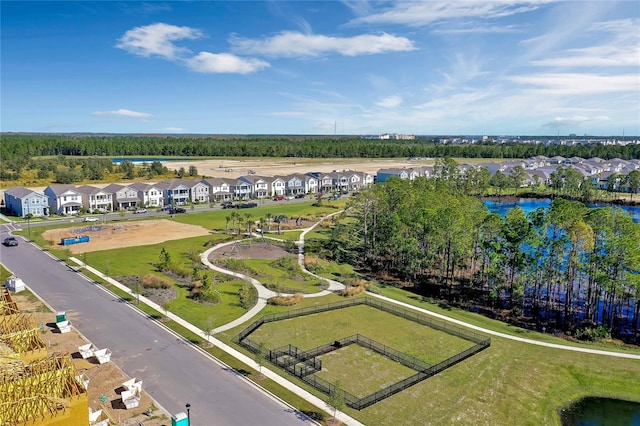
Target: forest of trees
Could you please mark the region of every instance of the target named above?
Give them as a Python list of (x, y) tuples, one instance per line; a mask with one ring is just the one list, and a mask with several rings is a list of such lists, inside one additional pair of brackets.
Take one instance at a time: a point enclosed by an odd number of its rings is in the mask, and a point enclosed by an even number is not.
[(184, 136), (108, 135), (44, 134), (3, 134), (0, 155), (3, 160), (22, 161), (33, 157), (62, 155), (75, 156), (121, 157), (126, 156), (169, 156), (284, 157), (315, 158), (396, 158), (426, 157), (439, 158), (447, 157), (468, 158), (529, 158), (537, 155), (592, 158), (590, 157), (632, 159), (640, 158), (640, 145), (608, 145), (594, 144), (573, 146), (511, 143), (505, 144), (486, 143), (470, 145), (444, 145), (431, 138), (418, 138), (414, 140), (376, 140), (364, 139), (354, 136), (248, 136)]
[[(355, 220), (342, 222), (332, 229), (330, 239), (324, 246), (323, 255), (338, 261), (352, 264), (376, 276), (399, 280), (414, 288), (417, 293), (443, 300), (466, 309), (478, 311), (531, 328), (563, 332), (589, 340), (602, 331), (629, 338), (631, 328), (638, 334), (640, 307), (640, 228), (624, 210), (612, 208), (589, 209), (582, 203), (555, 197), (549, 210), (539, 209), (527, 215), (517, 206), (504, 217), (489, 212), (478, 197), (465, 194), (465, 186), (458, 180), (448, 178), (432, 179), (420, 178), (414, 181), (392, 179), (360, 194), (349, 211)], [(624, 310), (634, 312), (632, 321), (625, 320)]]

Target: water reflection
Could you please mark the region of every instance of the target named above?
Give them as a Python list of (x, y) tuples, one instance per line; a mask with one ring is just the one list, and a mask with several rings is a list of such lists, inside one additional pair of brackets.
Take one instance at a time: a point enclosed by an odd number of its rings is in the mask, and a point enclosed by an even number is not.
[(640, 426), (640, 403), (609, 398), (589, 397), (585, 397), (560, 411), (561, 422), (563, 426)]

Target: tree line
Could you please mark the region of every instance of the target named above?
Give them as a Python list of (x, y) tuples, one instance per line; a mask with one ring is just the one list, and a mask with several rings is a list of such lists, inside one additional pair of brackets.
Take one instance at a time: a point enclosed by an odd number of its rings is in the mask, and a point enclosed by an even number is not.
[(213, 156), (238, 157), (359, 158), (402, 158), (423, 157), (440, 158), (447, 157), (470, 158), (529, 158), (537, 155), (592, 158), (590, 157), (632, 159), (640, 158), (640, 145), (630, 144), (624, 146), (595, 144), (573, 146), (513, 143), (499, 144), (489, 142), (467, 145), (440, 144), (436, 139), (424, 137), (413, 140), (373, 140), (352, 136), (279, 136), (275, 135), (255, 136), (250, 135), (200, 136), (182, 136), (43, 134), (3, 134), (0, 149), (0, 157), (4, 160), (20, 161), (34, 157), (63, 155), (76, 156), (122, 157), (127, 156), (186, 156), (209, 157)]
[[(540, 208), (527, 215), (518, 206), (503, 216), (489, 212), (477, 196), (466, 195), (460, 183), (445, 178), (431, 179), (420, 178), (413, 181), (393, 179), (361, 193), (348, 211), (353, 220), (341, 222), (331, 230), (331, 237), (322, 250), (324, 255), (337, 261), (350, 263), (375, 275), (403, 282), (421, 294), (444, 299), (460, 307), (482, 312), (535, 329), (560, 330), (588, 340), (601, 330), (622, 336), (630, 327), (638, 334), (640, 306), (640, 224), (634, 224), (628, 212), (613, 208), (590, 209), (580, 202), (555, 198), (548, 210)], [(633, 311), (633, 321), (625, 321), (624, 310)]]

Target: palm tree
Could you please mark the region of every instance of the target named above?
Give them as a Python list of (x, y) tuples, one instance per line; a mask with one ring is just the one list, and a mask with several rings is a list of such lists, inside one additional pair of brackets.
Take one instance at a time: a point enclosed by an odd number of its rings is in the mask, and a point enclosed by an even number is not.
[(229, 224), (231, 220), (231, 216), (230, 215), (226, 215), (228, 216), (225, 216), (226, 223), (225, 234), (228, 234), (229, 232)]
[(279, 214), (273, 217), (273, 221), (277, 223), (278, 227), (278, 235), (282, 234), (281, 233), (281, 224), (288, 221), (288, 216), (283, 214)]
[(274, 216), (270, 213), (267, 213), (265, 216), (267, 221), (268, 231), (270, 231), (271, 222), (273, 217)]

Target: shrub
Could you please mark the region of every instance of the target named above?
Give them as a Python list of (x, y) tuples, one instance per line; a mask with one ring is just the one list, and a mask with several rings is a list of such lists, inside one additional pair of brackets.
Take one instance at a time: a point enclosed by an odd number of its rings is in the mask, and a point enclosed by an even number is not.
[(291, 296), (281, 296), (273, 297), (268, 299), (268, 304), (280, 306), (290, 306), (295, 305), (301, 302), (304, 298), (303, 293), (297, 293)]
[(142, 286), (145, 288), (170, 288), (171, 284), (168, 280), (158, 277), (154, 275), (149, 274), (142, 277)]
[(256, 304), (257, 300), (257, 295), (258, 297), (257, 290), (251, 285), (245, 282), (239, 291), (239, 295), (240, 303), (241, 307), (245, 309), (249, 309)]
[(589, 327), (580, 329), (576, 331), (575, 336), (578, 340), (589, 341), (594, 342), (603, 340), (611, 338), (610, 330), (600, 324), (599, 326), (595, 327)]

